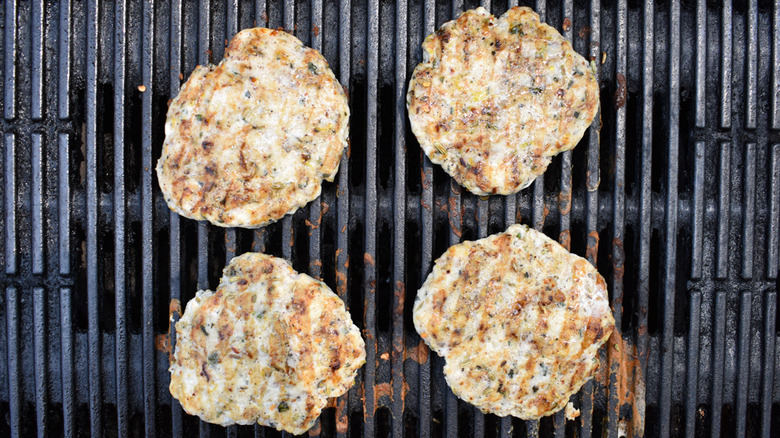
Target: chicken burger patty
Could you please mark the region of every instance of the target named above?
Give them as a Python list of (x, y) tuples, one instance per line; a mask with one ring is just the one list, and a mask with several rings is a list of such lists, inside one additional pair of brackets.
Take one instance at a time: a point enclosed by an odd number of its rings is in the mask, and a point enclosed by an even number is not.
[(333, 182), (343, 150), (347, 146), (349, 111), (347, 96), (322, 55), (293, 36), (282, 31), (253, 27), (239, 32), (226, 49), (225, 57), (218, 65), (198, 66), (169, 106), (162, 155), (157, 166), (158, 179), (165, 199), (171, 209), (188, 218), (206, 220), (218, 226), (255, 228), (263, 226), (293, 212), (319, 196), (323, 179)]
[(446, 23), (422, 43), (424, 61), (416, 67), (409, 85), (407, 103), (412, 130), (430, 160), (438, 164), (460, 184), (476, 195), (513, 194), (528, 186), (546, 170), (552, 156), (575, 147), (594, 118), (599, 106), (599, 88), (590, 66), (554, 28), (540, 22), (538, 15), (527, 7), (514, 7), (497, 19), (482, 8), (466, 11), (458, 19)]
[(187, 304), (185, 313), (176, 324), (176, 346), (171, 371), (170, 391), (186, 411), (208, 422), (222, 425), (258, 423), (300, 435), (312, 426), (329, 398), (342, 395), (353, 385), (357, 371), (365, 362), (365, 345), (342, 300), (320, 281), (294, 271), (285, 260), (258, 253), (248, 253), (233, 259), (225, 269), (217, 291), (201, 291)]
[(486, 412), (502, 416), (510, 415), (524, 419), (535, 419), (559, 411), (594, 373), (598, 366), (598, 350), (611, 334), (615, 324), (609, 307), (605, 281), (592, 265), (584, 259), (570, 253), (546, 235), (522, 225), (513, 225), (504, 232), (473, 242), (465, 242), (450, 247), (436, 262), (433, 270), (419, 291), (413, 309), (414, 325), (426, 344), (445, 359), (444, 374), (447, 382), (457, 396)]

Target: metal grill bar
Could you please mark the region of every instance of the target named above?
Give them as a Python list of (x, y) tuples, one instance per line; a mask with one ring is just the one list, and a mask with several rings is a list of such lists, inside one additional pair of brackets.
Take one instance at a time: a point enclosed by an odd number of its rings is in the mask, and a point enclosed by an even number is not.
[(19, 324), (20, 320), (17, 290), (13, 287), (8, 287), (5, 292), (7, 335), (7, 349), (8, 379), (10, 430), (12, 436), (21, 436), (21, 372), (20, 363), (21, 357), (19, 329)]
[(718, 211), (718, 226), (716, 278), (723, 279), (727, 277), (728, 273), (729, 251), (728, 247), (729, 239), (730, 207), (730, 189), (731, 160), (730, 157), (731, 144), (727, 142), (720, 143), (720, 159)]
[(747, 20), (747, 36), (746, 73), (747, 78), (746, 87), (746, 104), (745, 109), (746, 113), (745, 128), (750, 129), (755, 129), (757, 125), (757, 85), (758, 63), (758, 23), (757, 0), (750, 0), (748, 5)]
[[(448, 203), (449, 207), (449, 221), (450, 229), (448, 242), (450, 246), (459, 243), (462, 235), (462, 223), (461, 188), (453, 180), (450, 184), (449, 199)], [(445, 416), (446, 436), (457, 436), (458, 432), (458, 400), (448, 386), (445, 390), (446, 397), (445, 402)]]
[[(424, 153), (420, 150), (421, 170), (421, 225), (420, 230), (422, 243), (421, 248), (421, 259), (420, 284), (424, 281), (431, 268), (433, 260), (433, 237), (435, 232), (433, 224), (433, 210), (434, 206), (433, 187), (433, 165)], [(431, 389), (431, 367), (433, 354), (419, 338), (420, 348), (425, 350), (425, 360), (420, 362), (419, 391), (420, 407), (419, 430), (421, 436), (431, 436), (432, 422), (431, 408), (432, 404)], [(425, 0), (423, 7), (423, 26), (422, 39), (434, 32), (436, 24), (435, 0)], [(414, 62), (421, 62), (421, 56), (415, 55)], [(414, 53), (420, 53), (417, 49)]]
[(88, 360), (90, 426), (92, 434), (99, 434), (102, 430), (102, 408), (103, 404), (101, 374), (100, 370), (101, 346), (98, 273), (99, 257), (97, 253), (98, 198), (97, 192), (97, 97), (98, 55), (98, 0), (88, 0), (86, 15), (87, 26), (87, 60), (85, 153), (86, 175), (86, 208), (87, 212), (86, 241), (86, 266), (88, 313), (88, 328), (89, 356)]
[(48, 427), (46, 422), (47, 414), (48, 397), (47, 378), (48, 373), (47, 366), (47, 338), (46, 333), (47, 329), (46, 306), (46, 294), (43, 288), (37, 287), (33, 289), (33, 314), (34, 348), (35, 356), (34, 360), (35, 382), (36, 430), (39, 437), (47, 436)]
[[(696, 11), (696, 76), (695, 81), (696, 85), (695, 98), (695, 127), (702, 128), (706, 126), (706, 81), (705, 77), (706, 71), (707, 49), (707, 41), (706, 33), (707, 29), (706, 8), (706, 0), (697, 0)], [(646, 20), (651, 17), (645, 15)]]
[(15, 274), (17, 270), (17, 252), (16, 229), (16, 168), (15, 164), (16, 152), (15, 135), (12, 133), (5, 133), (4, 137), (5, 155), (4, 163), (5, 165), (4, 180), (5, 184), (4, 196), (5, 202), (5, 270), (6, 274)]
[(125, 203), (126, 199), (125, 184), (125, 147), (124, 142), (125, 90), (126, 4), (125, 0), (118, 0), (115, 4), (114, 29), (114, 132), (113, 140), (114, 152), (114, 266), (115, 317), (116, 321), (115, 336), (115, 369), (117, 429), (121, 436), (127, 436), (129, 415), (128, 398), (128, 372), (126, 290), (126, 262), (125, 258), (126, 250)]
[[(771, 435), (772, 396), (773, 392), (775, 345), (775, 336), (765, 336), (763, 338), (763, 355), (761, 391), (761, 435), (766, 438)], [(764, 306), (765, 311), (763, 319), (763, 334), (774, 334), (776, 327), (777, 295), (776, 291), (770, 291), (764, 295)]]
[(63, 420), (63, 437), (68, 438), (75, 436), (75, 410), (76, 406), (75, 397), (74, 370), (74, 334), (72, 321), (71, 292), (71, 288), (62, 288), (60, 291), (60, 306), (59, 306), (61, 354), (60, 371), (61, 381)]
[(404, 418), (403, 413), (405, 402), (404, 379), (404, 359), (406, 348), (405, 325), (406, 289), (407, 282), (405, 273), (406, 259), (406, 237), (405, 233), (406, 221), (406, 146), (405, 137), (407, 120), (405, 98), (407, 63), (408, 8), (406, 0), (399, 0), (395, 5), (396, 9), (395, 24), (395, 88), (394, 92), (395, 106), (394, 129), (394, 196), (393, 200), (394, 212), (393, 236), (394, 240), (393, 257), (393, 290), (392, 341), (393, 349), (391, 355), (392, 365), (392, 431), (394, 437), (402, 437), (404, 433)]
[[(613, 152), (614, 166), (614, 180), (612, 188), (613, 200), (612, 257), (612, 310), (615, 321), (616, 330), (622, 331), (622, 307), (624, 291), (623, 277), (625, 270), (625, 256), (623, 246), (625, 238), (625, 182), (626, 112), (625, 101), (628, 95), (620, 97), (619, 93), (627, 93), (627, 49), (626, 45), (627, 33), (627, 5), (625, 0), (619, 0), (617, 5), (616, 66), (616, 76), (618, 83), (618, 87), (615, 93), (615, 105), (622, 98), (624, 103), (616, 109), (615, 120), (616, 133)], [(619, 403), (617, 375), (620, 367), (620, 357), (622, 353), (608, 343), (607, 354), (609, 358), (610, 370), (608, 406), (608, 437), (618, 437), (619, 412), (620, 408)], [(621, 76), (624, 83), (620, 84)]]
[[(572, 192), (572, 151), (567, 151), (561, 154), (561, 165), (560, 188), (558, 199), (559, 209), (559, 241), (567, 250), (571, 250), (571, 214)], [(573, 44), (574, 14), (573, 0), (564, 0), (563, 7), (563, 37), (571, 44)], [(563, 433), (560, 422), (556, 420), (555, 425), (556, 434)], [(569, 21), (568, 28), (566, 24), (567, 18)], [(514, 199), (514, 197), (507, 197), (507, 199)]]
[(733, 13), (731, 0), (724, 0), (722, 5), (721, 26), (721, 81), (720, 85), (721, 93), (721, 105), (720, 124), (722, 128), (731, 128), (732, 98), (732, 16)]
[[(544, 226), (545, 217), (544, 210), (545, 206), (544, 199), (544, 191), (545, 181), (544, 174), (542, 174), (533, 182), (533, 188), (532, 224), (534, 228), (541, 231)], [(546, 22), (546, 0), (536, 0), (536, 11), (539, 15), (542, 22)]]
[(16, 78), (16, 52), (17, 48), (16, 44), (17, 16), (17, 0), (9, 0), (4, 3), (5, 7), (4, 16), (5, 20), (4, 51), (4, 116), (7, 121), (15, 118), (16, 108), (16, 88), (15, 84)]
[(673, 333), (674, 327), (675, 291), (676, 283), (675, 270), (676, 266), (677, 232), (679, 127), (680, 19), (680, 6), (678, 0), (673, 0), (670, 4), (669, 51), (669, 107), (668, 130), (669, 134), (666, 181), (665, 231), (664, 280), (663, 286), (664, 298), (663, 327), (661, 366), (661, 381), (660, 434), (663, 438), (669, 435), (671, 403), (672, 372), (674, 366), (673, 357), (674, 341)]
[(71, 39), (71, 11), (70, 0), (60, 0), (58, 39), (58, 101), (58, 115), (60, 119), (67, 119), (70, 115), (70, 107), (69, 103), (70, 89), (70, 73), (71, 69), (70, 65)]
[(756, 143), (747, 143), (745, 147), (744, 170), (744, 189), (743, 202), (745, 207), (743, 210), (742, 247), (743, 245), (742, 260), (742, 278), (749, 279), (753, 277), (754, 239), (755, 217), (756, 216), (755, 203), (756, 163)]
[(771, 159), (769, 169), (769, 204), (769, 227), (767, 253), (767, 278), (772, 279), (777, 278), (778, 269), (780, 268), (780, 231), (780, 143), (771, 145)]
[[(642, 78), (641, 141), (639, 181), (640, 185), (639, 202), (640, 202), (638, 250), (637, 301), (637, 339), (636, 349), (642, 375), (646, 380), (648, 375), (647, 365), (649, 353), (648, 321), (650, 285), (651, 227), (652, 218), (651, 202), (652, 192), (651, 188), (652, 174), (653, 144), (653, 93), (654, 39), (654, 11), (654, 2), (650, 0), (645, 2), (643, 13), (643, 47)], [(639, 415), (646, 419), (645, 406), (641, 405), (637, 410)]]
[[(588, 149), (586, 153), (587, 166), (586, 179), (586, 226), (587, 238), (586, 259), (596, 267), (597, 259), (599, 240), (598, 227), (598, 192), (600, 181), (600, 170), (599, 166), (600, 156), (599, 127), (596, 121), (601, 119), (600, 109), (588, 131)], [(600, 4), (592, 2), (590, 13), (590, 30), (589, 57), (596, 67), (594, 72), (597, 83), (601, 82), (601, 67), (600, 63), (601, 55), (601, 40), (600, 27), (601, 15)], [(594, 384), (592, 380), (584, 385), (580, 393), (580, 407), (581, 413), (580, 436), (584, 438), (590, 438), (592, 430), (594, 402)]]
[[(349, 157), (351, 145), (342, 155), (339, 167), (336, 195), (337, 199), (337, 227), (335, 263), (337, 294), (349, 307), (349, 268), (349, 230), (350, 200), (349, 177), (350, 173), (349, 162)], [(351, 0), (340, 0), (339, 7), (339, 77), (341, 84), (351, 90)], [(356, 396), (357, 388), (353, 387), (348, 392), (337, 400), (336, 417), (336, 429), (338, 438), (345, 438), (349, 429), (349, 417), (350, 409)]]
[(693, 236), (692, 259), (691, 278), (697, 280), (702, 277), (703, 251), (703, 240), (705, 213), (704, 212), (704, 201), (706, 189), (704, 176), (705, 168), (705, 163), (704, 163), (706, 147), (705, 143), (700, 141), (695, 143), (695, 158), (693, 188), (694, 209), (693, 214)]
[[(448, 240), (449, 246), (455, 245), (461, 241), (463, 228), (461, 197), (462, 188), (455, 182), (450, 180), (450, 189), (448, 194), (449, 198), (448, 202), (449, 210), (449, 233)], [(459, 427), (458, 422), (458, 407), (459, 401), (448, 386), (445, 390), (446, 397), (445, 402), (445, 414), (446, 436), (457, 436)], [(460, 3), (453, 6), (453, 18), (460, 14), (462, 6)]]
[(695, 434), (696, 411), (698, 396), (698, 371), (700, 354), (699, 353), (699, 346), (701, 302), (701, 291), (695, 291), (690, 294), (689, 323), (687, 362), (685, 416), (685, 433), (689, 436)]
[(57, 182), (58, 200), (58, 215), (59, 275), (65, 275), (69, 274), (71, 270), (70, 263), (70, 213), (71, 209), (70, 186), (69, 153), (69, 142), (68, 133), (58, 133), (58, 178)]
[[(173, 99), (178, 94), (180, 87), (180, 78), (182, 62), (181, 45), (182, 6), (181, 0), (172, 0), (170, 11), (169, 64), (170, 70), (169, 83), (169, 98)], [(170, 273), (169, 277), (170, 297), (172, 302), (177, 299), (181, 306), (181, 272), (183, 268), (181, 257), (181, 233), (180, 216), (172, 210), (169, 213), (169, 261)], [(183, 411), (179, 402), (171, 397), (171, 433), (174, 438), (183, 437), (182, 421)], [(170, 344), (175, 346), (176, 338), (175, 324), (178, 320), (180, 315), (172, 313), (169, 327), (170, 339)]]
[(365, 56), (367, 69), (366, 82), (367, 95), (365, 189), (365, 217), (363, 271), (364, 313), (364, 337), (366, 341), (366, 363), (364, 367), (364, 415), (363, 436), (373, 437), (375, 433), (375, 415), (377, 404), (377, 397), (375, 393), (377, 353), (376, 310), (376, 282), (377, 276), (375, 263), (376, 257), (377, 184), (376, 176), (377, 156), (377, 107), (379, 60), (379, 0), (369, 0), (367, 6), (367, 39)]
[(31, 136), (31, 162), (32, 172), (31, 176), (32, 202), (31, 208), (32, 218), (31, 250), (32, 254), (32, 274), (44, 274), (44, 255), (43, 240), (44, 236), (43, 209), (43, 170), (42, 166), (43, 152), (43, 134), (34, 132)]
[(775, 0), (773, 10), (773, 26), (772, 65), (774, 66), (772, 70), (772, 120), (771, 125), (772, 129), (780, 129), (780, 0)]
[(723, 403), (723, 390), (725, 343), (726, 317), (726, 293), (721, 290), (717, 290), (715, 295), (714, 330), (713, 352), (712, 393), (711, 397), (712, 403), (712, 410), (710, 420), (710, 430), (711, 436), (716, 438), (720, 436), (721, 419), (721, 407)]
[(142, 93), (141, 195), (142, 222), (141, 235), (142, 291), (143, 324), (142, 329), (143, 337), (142, 350), (144, 416), (145, 436), (156, 436), (156, 431), (155, 355), (154, 345), (155, 331), (153, 318), (154, 312), (153, 281), (153, 253), (152, 249), (153, 231), (152, 173), (154, 166), (152, 159), (152, 98), (154, 90), (153, 76), (154, 48), (154, 8), (152, 0), (143, 3), (142, 73), (141, 75), (142, 85), (147, 88)]
[(31, 27), (32, 50), (31, 57), (32, 70), (31, 79), (31, 116), (33, 120), (39, 120), (43, 118), (43, 77), (44, 73), (43, 68), (43, 41), (44, 37), (43, 30), (43, 23), (44, 7), (43, 0), (35, 0), (32, 2)]
[[(750, 345), (750, 333), (752, 298), (752, 291), (743, 291), (740, 297), (740, 313), (737, 343), (738, 352), (736, 388), (748, 388), (748, 381)], [(736, 436), (746, 436), (746, 429), (747, 399), (748, 391), (744, 390), (736, 390)]]

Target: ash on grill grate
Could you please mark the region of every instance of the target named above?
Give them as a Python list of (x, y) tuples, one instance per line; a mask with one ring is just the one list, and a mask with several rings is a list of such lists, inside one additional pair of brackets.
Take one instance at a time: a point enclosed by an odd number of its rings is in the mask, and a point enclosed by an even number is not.
[[(406, 84), (421, 55), (423, 37), (477, 2), (318, 0), (312, 2), (248, 1), (8, 1), (0, 7), (2, 76), (0, 267), (0, 435), (128, 435), (131, 429), (152, 436), (279, 435), (263, 427), (212, 427), (184, 413), (168, 392), (167, 353), (155, 349), (155, 337), (169, 332), (169, 300), (188, 301), (198, 288), (213, 287), (229, 258), (253, 249), (290, 259), (295, 269), (323, 278), (345, 301), (367, 340), (368, 362), (354, 387), (325, 411), (311, 434), (325, 436), (579, 436), (637, 434), (643, 421), (648, 436), (713, 435), (776, 436), (780, 431), (780, 380), (775, 381), (780, 234), (780, 6), (775, 2), (648, 1), (538, 2), (529, 4), (597, 65), (603, 105), (600, 118), (576, 149), (555, 159), (543, 178), (515, 196), (480, 199), (466, 192), (423, 156), (408, 126), (405, 107)], [(161, 151), (166, 104), (196, 65), (221, 59), (226, 41), (240, 29), (256, 25), (283, 27), (323, 53), (351, 95), (351, 147), (333, 184), (325, 184), (322, 197), (298, 213), (262, 230), (224, 230), (180, 218), (166, 209), (152, 169)], [(603, 353), (603, 371), (572, 400), (583, 414), (568, 422), (561, 413), (534, 423), (485, 415), (454, 397), (442, 378), (442, 359), (428, 352), (411, 324), (411, 304), (433, 261), (451, 244), (496, 233), (515, 221), (532, 225), (589, 259), (607, 279), (615, 317), (625, 343), (613, 340)], [(498, 15), (516, 2), (481, 2)]]

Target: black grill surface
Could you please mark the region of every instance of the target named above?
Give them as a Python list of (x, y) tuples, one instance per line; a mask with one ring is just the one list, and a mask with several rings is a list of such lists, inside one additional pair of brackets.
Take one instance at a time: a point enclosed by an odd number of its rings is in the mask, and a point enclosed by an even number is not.
[[(463, 190), (424, 156), (409, 129), (405, 108), (406, 86), (426, 35), (476, 2), (320, 0), (310, 2), (175, 0), (169, 2), (5, 0), (0, 8), (2, 76), (0, 266), (0, 436), (278, 436), (278, 432), (260, 427), (214, 427), (184, 413), (168, 392), (166, 340), (172, 299), (185, 304), (199, 288), (216, 287), (223, 266), (235, 255), (252, 250), (284, 257), (298, 270), (320, 277), (344, 299), (367, 342), (368, 355), (355, 387), (325, 410), (311, 436), (609, 436), (640, 435), (657, 436), (777, 436), (780, 432), (780, 404), (777, 309), (780, 256), (780, 1), (654, 1), (540, 1), (529, 4), (597, 65), (602, 101), (601, 115), (575, 150), (557, 157), (545, 175), (517, 196), (478, 198)], [(161, 151), (167, 104), (196, 65), (220, 60), (226, 43), (238, 30), (256, 25), (287, 29), (324, 54), (352, 99), (351, 143), (334, 184), (325, 184), (322, 197), (292, 216), (262, 230), (221, 229), (172, 215), (162, 199), (153, 169)], [(416, 292), (438, 256), (451, 244), (492, 234), (518, 221), (540, 229), (595, 264), (608, 281), (612, 307), (623, 342), (615, 335), (603, 350), (600, 374), (572, 398), (582, 415), (570, 422), (561, 414), (533, 422), (485, 415), (455, 398), (443, 380), (441, 358), (429, 353), (412, 326), (411, 309)], [(499, 15), (515, 2), (486, 2), (485, 6)]]

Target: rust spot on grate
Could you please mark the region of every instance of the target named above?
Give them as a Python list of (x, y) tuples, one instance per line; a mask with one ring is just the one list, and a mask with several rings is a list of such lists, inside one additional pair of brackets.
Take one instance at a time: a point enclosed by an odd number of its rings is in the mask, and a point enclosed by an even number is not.
[(571, 237), (570, 230), (563, 230), (559, 235), (559, 239), (558, 239), (560, 243), (566, 250), (570, 250), (571, 248)]
[[(155, 347), (157, 350), (168, 354), (169, 362), (173, 362), (173, 350), (171, 340), (171, 329), (172, 325), (169, 324), (169, 328), (167, 333), (158, 335), (155, 338)], [(177, 299), (172, 299), (169, 304), (169, 321), (172, 321), (174, 313), (180, 316), (182, 313), (181, 302)]]
[(627, 98), (627, 89), (626, 80), (625, 76), (621, 73), (617, 73), (616, 77), (617, 79), (617, 88), (614, 95), (614, 105), (615, 109), (620, 109), (625, 105)]
[(426, 344), (421, 340), (416, 347), (407, 350), (408, 358), (420, 364), (424, 364), (428, 361), (429, 351), (430, 351)]
[(588, 235), (586, 251), (586, 258), (590, 261), (595, 265), (597, 261), (598, 248), (599, 242), (599, 236), (598, 232), (594, 230), (589, 233)]
[(618, 416), (622, 406), (629, 406), (632, 413), (630, 418), (620, 418), (619, 422), (627, 425), (627, 436), (644, 436), (645, 388), (645, 382), (637, 352), (636, 347), (624, 341), (624, 340), (616, 327), (607, 343), (607, 351), (609, 367), (609, 375), (605, 372), (598, 375), (602, 384), (608, 387), (611, 374), (615, 376), (616, 382)]
[(346, 397), (342, 397), (338, 399), (336, 409), (336, 429), (339, 434), (346, 434), (348, 427), (347, 402)]

